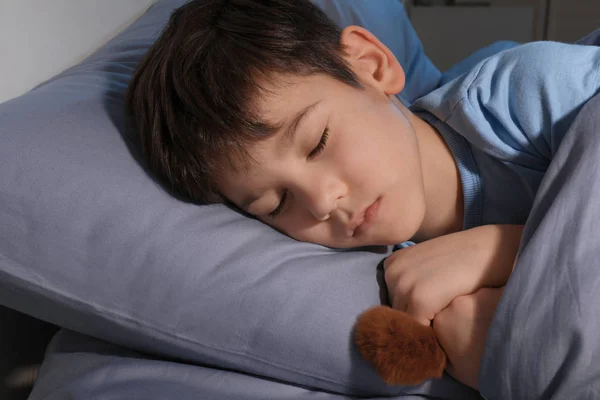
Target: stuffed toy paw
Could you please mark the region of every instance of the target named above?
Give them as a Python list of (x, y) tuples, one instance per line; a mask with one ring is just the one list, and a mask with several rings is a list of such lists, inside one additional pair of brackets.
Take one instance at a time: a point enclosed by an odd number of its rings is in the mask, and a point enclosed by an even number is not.
[(425, 326), (417, 322), (407, 313), (384, 306), (377, 306), (366, 311), (360, 315), (355, 325), (354, 340), (363, 358), (374, 366), (377, 373), (385, 382), (391, 385), (416, 385), (428, 379), (441, 377), (447, 363), (447, 356), (439, 344), (432, 327)]

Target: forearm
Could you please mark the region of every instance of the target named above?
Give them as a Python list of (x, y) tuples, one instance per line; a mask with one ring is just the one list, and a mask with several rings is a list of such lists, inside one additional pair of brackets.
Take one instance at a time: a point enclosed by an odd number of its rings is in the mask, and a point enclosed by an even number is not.
[(494, 251), (490, 254), (490, 258), (483, 268), (479, 287), (500, 287), (505, 285), (509, 278), (512, 272), (516, 262), (524, 225), (488, 225), (481, 228), (487, 229), (487, 234), (496, 236), (494, 241), (496, 244)]
[(503, 288), (483, 288), (472, 294), (457, 297), (443, 310), (437, 314), (433, 322), (433, 327), (439, 342), (450, 360), (445, 370), (456, 379), (463, 383), (477, 390), (480, 362), (484, 351), (486, 337), (498, 303), (503, 293)]

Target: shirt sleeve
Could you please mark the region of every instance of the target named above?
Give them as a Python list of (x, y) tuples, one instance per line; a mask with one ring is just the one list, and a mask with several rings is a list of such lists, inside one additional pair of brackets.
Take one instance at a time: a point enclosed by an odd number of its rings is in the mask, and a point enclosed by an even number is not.
[(475, 147), (503, 161), (517, 164), (544, 171), (552, 159), (569, 127), (584, 104), (599, 91), (600, 47), (547, 42), (534, 42), (504, 51), (481, 62), (470, 71), (419, 100), (414, 105), (413, 110), (423, 109), (433, 114), (460, 134)]

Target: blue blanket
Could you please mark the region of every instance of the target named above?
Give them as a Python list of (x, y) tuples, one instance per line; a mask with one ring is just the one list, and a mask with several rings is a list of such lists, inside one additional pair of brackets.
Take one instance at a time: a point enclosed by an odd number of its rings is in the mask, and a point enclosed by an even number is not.
[[(507, 285), (490, 329), (482, 362), (479, 386), (482, 393), (487, 399), (600, 399), (600, 303), (597, 299), (600, 288), (600, 170), (600, 95), (596, 95), (582, 109), (561, 144), (541, 185), (524, 231), (518, 261)], [(600, 45), (600, 28), (577, 42), (586, 45)]]
[(560, 146), (541, 185), (532, 211), (525, 227), (518, 261), (507, 285), (490, 329), (481, 368), (480, 390), (487, 399), (599, 399), (600, 393), (600, 276), (600, 95), (596, 95), (581, 111)]

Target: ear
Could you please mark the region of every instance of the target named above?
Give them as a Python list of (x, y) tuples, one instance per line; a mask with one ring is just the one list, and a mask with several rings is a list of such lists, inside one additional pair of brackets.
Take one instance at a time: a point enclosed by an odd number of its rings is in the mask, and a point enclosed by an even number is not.
[(385, 94), (394, 95), (398, 93), (404, 88), (405, 82), (405, 75), (402, 67), (393, 53), (371, 33), (367, 30), (359, 26), (348, 26), (341, 33), (340, 41), (346, 53), (346, 58), (355, 73), (362, 82), (369, 83), (381, 89)]

